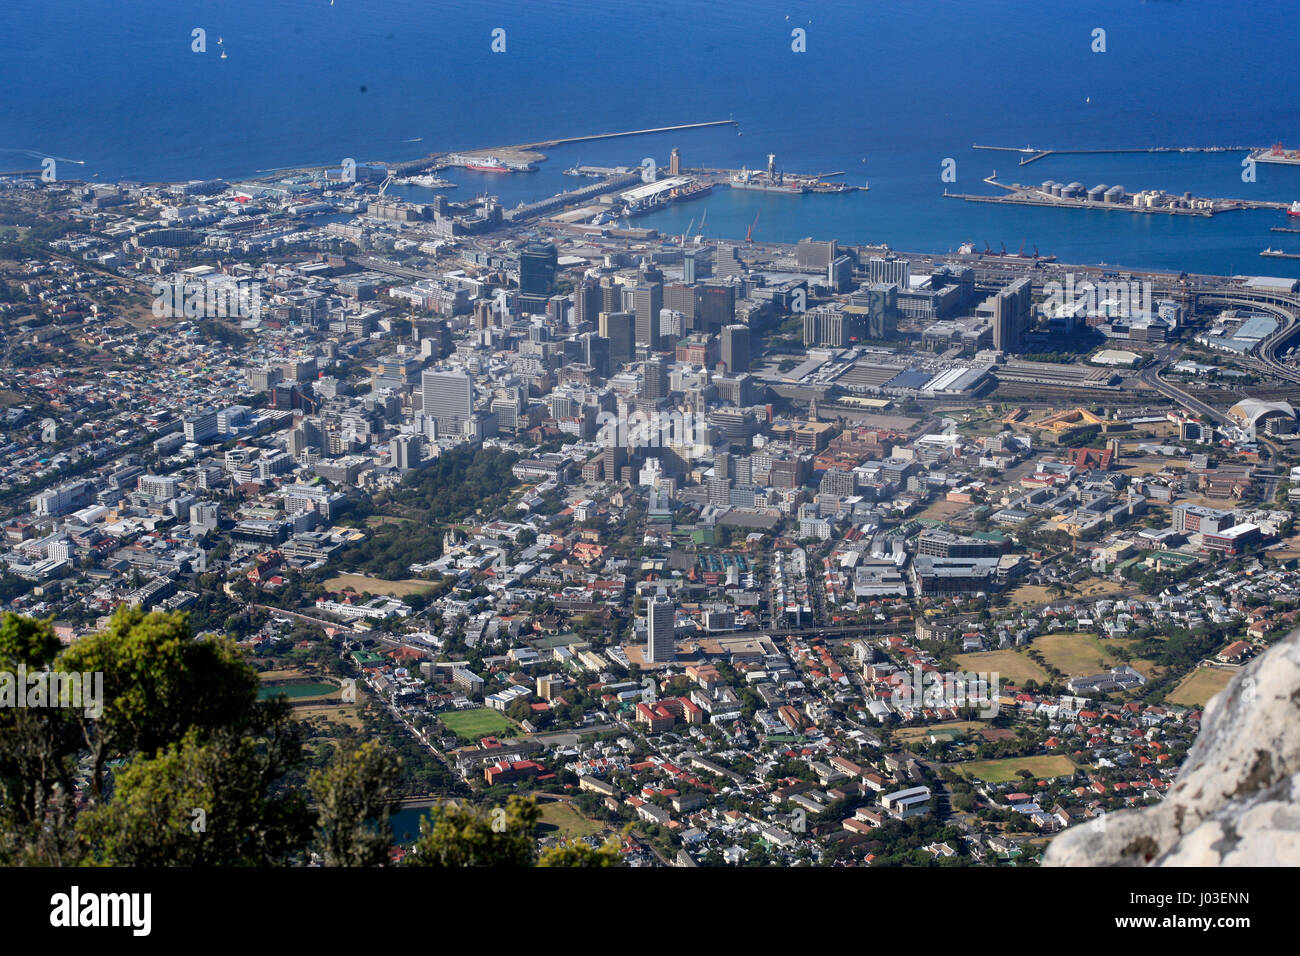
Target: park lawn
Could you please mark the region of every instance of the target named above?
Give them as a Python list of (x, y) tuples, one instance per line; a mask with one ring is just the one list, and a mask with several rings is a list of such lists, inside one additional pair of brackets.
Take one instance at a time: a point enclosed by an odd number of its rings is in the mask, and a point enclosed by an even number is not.
[(517, 731), (517, 727), (513, 721), (500, 712), (486, 708), (444, 712), (438, 715), (440, 721), (460, 737), (472, 742), (486, 736), (494, 736), (504, 733)]
[(409, 595), (427, 592), (433, 588), (433, 582), (419, 579), (391, 580), (372, 577), (363, 574), (345, 573), (331, 578), (325, 581), (325, 587), (333, 592), (350, 588), (359, 593), (368, 593), (390, 595), (398, 598)]
[[(1108, 652), (1104, 645), (1109, 644), (1124, 647), (1129, 643), (1128, 639), (1102, 639), (1095, 634), (1084, 632), (1057, 632), (1041, 635), (1034, 639), (1031, 646), (1040, 653), (1049, 664), (1068, 676), (1080, 676), (1098, 673), (1123, 663), (1118, 657)], [(1153, 665), (1151, 661), (1135, 660), (1130, 662), (1133, 667), (1146, 676), (1151, 676)]]
[(1019, 780), (1018, 771), (1029, 770), (1036, 780), (1071, 775), (1075, 772), (1076, 768), (1073, 762), (1065, 755), (1042, 755), (970, 762), (959, 765), (955, 768), (966, 777), (978, 779), (988, 783), (1005, 783)]
[(279, 696), (283, 696), (291, 702), (333, 698), (337, 698), (341, 692), (340, 687), (332, 683), (320, 682), (299, 682), (270, 685), (264, 685), (259, 689), (258, 698), (262, 700), (272, 699)]
[(944, 723), (920, 727), (909, 727), (896, 730), (893, 735), (899, 742), (908, 743), (925, 739), (931, 734), (946, 731), (953, 731), (965, 734), (985, 728), (987, 723), (976, 721), (952, 721)]
[(1033, 606), (1048, 604), (1058, 599), (1056, 595), (1048, 592), (1048, 586), (1027, 584), (1023, 584), (1013, 589), (1007, 596), (1011, 606), (1018, 606), (1022, 605)]
[(1038, 664), (1014, 650), (1008, 648), (992, 651), (961, 654), (955, 657), (957, 666), (967, 672), (977, 672), (998, 675), (1000, 681), (1008, 681), (1019, 686), (1030, 679), (1040, 683), (1047, 682), (1050, 678), (1047, 672)]
[(347, 726), (358, 730), (362, 729), (363, 724), (357, 704), (325, 704), (299, 707), (294, 710), (293, 715), (300, 720), (306, 721), (319, 717), (330, 723)]
[(1171, 703), (1191, 707), (1203, 707), (1209, 700), (1223, 689), (1237, 671), (1202, 666), (1190, 673), (1166, 699)]
[(603, 826), (584, 817), (575, 807), (564, 801), (538, 800), (538, 807), (540, 812), (538, 824), (539, 837), (557, 835), (570, 840), (588, 836), (601, 832)]

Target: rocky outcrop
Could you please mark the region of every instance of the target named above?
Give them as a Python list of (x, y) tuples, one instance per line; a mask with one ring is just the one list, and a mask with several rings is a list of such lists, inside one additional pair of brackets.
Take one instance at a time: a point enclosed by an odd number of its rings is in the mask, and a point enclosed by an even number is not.
[(1151, 807), (1108, 814), (1062, 833), (1050, 845), (1042, 863), (1047, 866), (1247, 866), (1300, 865), (1300, 633), (1298, 629), (1243, 669), (1204, 709), (1201, 732), (1165, 801)]

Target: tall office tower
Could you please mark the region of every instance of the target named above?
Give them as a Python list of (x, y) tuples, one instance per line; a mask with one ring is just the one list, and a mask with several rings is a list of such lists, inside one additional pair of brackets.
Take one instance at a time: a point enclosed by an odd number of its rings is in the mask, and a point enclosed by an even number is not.
[(697, 285), (697, 304), (695, 330), (717, 334), (722, 327), (734, 323), (736, 319), (736, 286), (731, 284), (710, 284)]
[(669, 171), (669, 176), (679, 176), (681, 173), (681, 159), (678, 147), (673, 147), (670, 154)]
[(796, 268), (802, 272), (818, 272), (825, 273), (830, 265), (838, 256), (837, 240), (817, 241), (810, 238), (801, 239), (796, 246)]
[(752, 461), (749, 456), (737, 456), (732, 462), (735, 474), (735, 480), (738, 485), (749, 485), (753, 483)]
[(524, 296), (547, 298), (554, 293), (558, 256), (556, 247), (552, 244), (530, 243), (521, 251), (519, 258), (520, 274), (519, 292)]
[(557, 328), (563, 328), (567, 320), (569, 308), (569, 296), (553, 295), (547, 300), (546, 313), (548, 320), (554, 323)]
[(647, 629), (647, 647), (645, 659), (648, 663), (659, 663), (670, 662), (675, 659), (674, 631), (675, 627), (675, 602), (670, 598), (660, 595), (651, 598), (647, 605), (646, 617)]
[(601, 307), (601, 290), (598, 284), (588, 279), (584, 279), (579, 282), (574, 291), (573, 321), (577, 327), (589, 322), (592, 329), (596, 328)]
[(494, 302), (489, 298), (480, 298), (474, 302), (473, 321), (473, 327), (478, 330), (486, 329), (499, 324)]
[(1028, 327), (1032, 301), (1032, 281), (1028, 276), (1014, 282), (996, 294), (993, 304), (993, 345), (996, 350), (1007, 352), (1019, 351), (1022, 347), (1024, 334)]
[(580, 334), (579, 339), (583, 363), (592, 367), (600, 377), (607, 378), (610, 374), (610, 340), (593, 332), (588, 332)]
[(643, 378), (640, 397), (650, 401), (655, 401), (667, 397), (669, 393), (668, 371), (667, 366), (660, 358), (656, 357), (643, 365)]
[(683, 317), (683, 333), (697, 329), (697, 302), (698, 294), (696, 286), (683, 283), (671, 283), (665, 286), (664, 295), (664, 307), (682, 313)]
[(685, 284), (692, 284), (700, 280), (711, 277), (713, 273), (713, 250), (711, 246), (700, 245), (698, 246), (688, 246), (683, 253), (683, 280)]
[(863, 333), (867, 339), (883, 340), (893, 338), (896, 332), (899, 314), (898, 305), (898, 287), (891, 283), (877, 283), (863, 288), (850, 297), (852, 304), (866, 309), (862, 316), (864, 325)]
[(621, 471), (628, 463), (627, 448), (617, 442), (620, 438), (611, 432), (609, 436), (612, 443), (606, 445), (603, 451), (603, 480), (608, 481), (619, 481)]
[(729, 374), (748, 371), (750, 366), (750, 346), (749, 327), (741, 324), (731, 324), (723, 327), (721, 339), (721, 359)]
[(599, 287), (601, 298), (599, 312), (614, 312), (623, 311), (623, 286), (614, 283), (609, 277), (602, 279)]
[(636, 318), (636, 342), (646, 344), (653, 350), (658, 350), (660, 343), (659, 329), (660, 313), (663, 307), (663, 285), (659, 282), (644, 282), (636, 286), (633, 291), (633, 306)]
[(720, 478), (731, 478), (731, 457), (729, 453), (723, 452), (715, 453), (714, 464), (715, 477)]
[(392, 466), (403, 472), (411, 470), (419, 462), (419, 440), (417, 436), (402, 434), (394, 437), (390, 442), (390, 458)]
[(609, 340), (609, 357), (612, 365), (620, 365), (633, 361), (635, 353), (636, 316), (633, 312), (614, 311), (600, 313), (599, 322), (599, 334)]
[(886, 257), (872, 257), (867, 260), (867, 283), (872, 284), (881, 282), (894, 283), (901, 289), (909, 289), (910, 262), (906, 259), (890, 256)]
[(459, 434), (472, 415), (473, 393), (471, 378), (463, 372), (425, 370), (422, 375), (422, 408), (425, 415), (437, 421), (438, 435)]

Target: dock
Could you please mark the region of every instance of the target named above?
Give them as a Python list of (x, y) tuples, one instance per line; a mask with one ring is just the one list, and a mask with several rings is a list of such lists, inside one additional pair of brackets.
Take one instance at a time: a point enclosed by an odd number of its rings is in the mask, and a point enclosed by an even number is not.
[(1023, 166), (1052, 155), (1093, 155), (1143, 153), (1168, 153), (1255, 152), (1256, 148), (1244, 146), (1134, 147), (1123, 147), (1088, 149), (1039, 149), (1031, 146), (1021, 147), (1009, 147), (973, 144), (972, 149), (1009, 152), (1022, 154), (1018, 164)]
[(1265, 201), (1195, 197), (1188, 195), (1176, 196), (1155, 189), (1132, 195), (1124, 194), (1119, 201), (1085, 198), (1079, 195), (1057, 196), (1035, 185), (1007, 184), (996, 181), (996, 172), (982, 181), (988, 184), (1008, 191), (1006, 196), (949, 193), (945, 188), (944, 197), (960, 199), (970, 202), (999, 203), (1077, 209), (1090, 209), (1106, 211), (1121, 211), (1140, 214), (1186, 215), (1208, 217), (1224, 212), (1263, 209), (1284, 210), (1290, 208), (1287, 203)]

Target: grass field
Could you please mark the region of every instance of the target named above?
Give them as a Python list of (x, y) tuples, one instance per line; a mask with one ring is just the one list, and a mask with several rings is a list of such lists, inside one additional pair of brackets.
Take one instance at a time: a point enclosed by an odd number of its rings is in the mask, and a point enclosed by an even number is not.
[(585, 818), (572, 806), (566, 802), (545, 800), (539, 800), (540, 817), (537, 828), (538, 836), (561, 836), (567, 839), (579, 838), (598, 833), (603, 829), (601, 825)]
[(303, 721), (307, 721), (316, 718), (321, 718), (330, 723), (344, 725), (360, 730), (363, 725), (357, 704), (341, 704), (337, 705), (325, 704), (299, 707), (294, 710), (294, 716)]
[(441, 722), (460, 737), (472, 741), (487, 736), (493, 736), (516, 731), (517, 727), (510, 719), (500, 712), (486, 708), (446, 712), (438, 715)]
[[(1104, 645), (1125, 646), (1129, 643), (1124, 639), (1103, 639), (1094, 634), (1077, 632), (1061, 632), (1042, 635), (1033, 640), (1032, 645), (1050, 665), (1068, 676), (1083, 676), (1109, 669), (1123, 662), (1106, 650)], [(1149, 661), (1137, 659), (1130, 662), (1135, 669), (1147, 676), (1151, 675), (1155, 666)]]
[(350, 588), (358, 592), (389, 595), (400, 598), (407, 595), (420, 593), (430, 590), (433, 586), (432, 582), (418, 579), (411, 579), (395, 581), (377, 578), (359, 574), (340, 574), (325, 581), (325, 588), (334, 591)]
[(1019, 780), (1018, 770), (1029, 770), (1037, 780), (1074, 774), (1076, 768), (1072, 761), (1062, 755), (1044, 755), (969, 762), (959, 765), (956, 769), (969, 778), (975, 778), (990, 783), (1005, 783)]
[(892, 736), (901, 742), (908, 743), (926, 739), (933, 733), (947, 731), (956, 731), (964, 734), (985, 728), (986, 724), (978, 721), (954, 721), (922, 727), (909, 727), (896, 730)]
[(1185, 678), (1173, 692), (1169, 694), (1167, 699), (1170, 703), (1192, 707), (1202, 707), (1214, 696), (1225, 687), (1235, 673), (1233, 670), (1205, 667), (1199, 667)]
[(263, 700), (283, 696), (292, 702), (297, 701), (329, 698), (338, 696), (341, 690), (336, 684), (319, 682), (270, 685), (259, 688), (258, 697)]
[(962, 654), (955, 657), (956, 664), (964, 671), (968, 671), (999, 674), (999, 681), (1009, 681), (1016, 684), (1021, 684), (1031, 679), (1041, 683), (1049, 680), (1049, 676), (1045, 670), (1036, 663), (1011, 648), (993, 651)]

